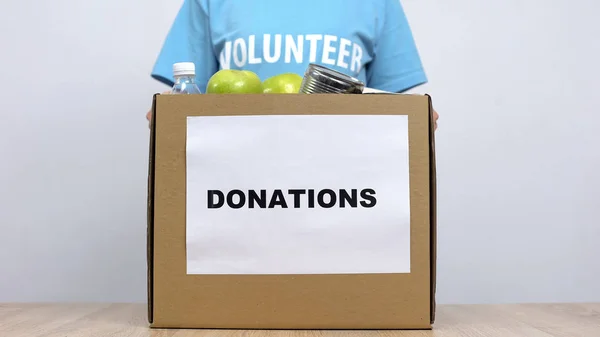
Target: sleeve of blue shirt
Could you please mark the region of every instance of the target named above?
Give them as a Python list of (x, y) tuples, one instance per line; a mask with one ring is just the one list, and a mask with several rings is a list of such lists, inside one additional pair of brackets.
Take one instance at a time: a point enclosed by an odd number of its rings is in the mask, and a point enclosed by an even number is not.
[(155, 79), (172, 87), (174, 81), (172, 73), (172, 67), (174, 63), (181, 62), (195, 62), (197, 83), (202, 92), (206, 92), (206, 84), (208, 80), (218, 69), (218, 61), (213, 51), (210, 34), (208, 11), (206, 0), (185, 0), (177, 15), (170, 29), (159, 54), (152, 71), (151, 76)]
[(402, 92), (427, 82), (427, 78), (425, 73), (415, 44), (414, 39), (403, 9), (399, 0), (385, 0), (385, 5), (381, 13), (379, 27), (378, 38), (375, 45), (375, 54), (373, 59), (367, 66), (367, 86), (376, 89), (393, 92)]

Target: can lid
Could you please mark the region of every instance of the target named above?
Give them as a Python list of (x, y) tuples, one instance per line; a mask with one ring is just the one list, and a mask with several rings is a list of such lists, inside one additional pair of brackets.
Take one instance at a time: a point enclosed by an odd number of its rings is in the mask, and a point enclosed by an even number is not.
[(183, 76), (187, 75), (191, 76), (195, 75), (195, 64), (192, 62), (178, 62), (180, 63), (175, 63), (173, 66), (173, 72), (174, 76)]
[(334, 70), (317, 64), (311, 63), (307, 69), (304, 78), (302, 92), (307, 93), (362, 93), (365, 86), (363, 82), (355, 78)]

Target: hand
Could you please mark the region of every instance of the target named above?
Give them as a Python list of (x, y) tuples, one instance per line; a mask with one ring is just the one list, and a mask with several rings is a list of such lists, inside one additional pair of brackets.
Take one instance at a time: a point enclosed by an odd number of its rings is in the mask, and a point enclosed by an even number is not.
[(437, 130), (437, 121), (439, 118), (439, 116), (435, 109), (433, 109), (434, 125), (434, 130)]

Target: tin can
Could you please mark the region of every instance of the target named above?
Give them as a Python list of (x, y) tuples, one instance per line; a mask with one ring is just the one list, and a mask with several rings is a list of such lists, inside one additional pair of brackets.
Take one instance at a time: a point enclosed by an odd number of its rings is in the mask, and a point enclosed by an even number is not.
[(300, 93), (307, 94), (320, 94), (324, 93), (337, 94), (362, 94), (365, 84), (361, 81), (355, 78), (329, 68), (319, 65), (311, 63), (306, 70), (301, 84)]

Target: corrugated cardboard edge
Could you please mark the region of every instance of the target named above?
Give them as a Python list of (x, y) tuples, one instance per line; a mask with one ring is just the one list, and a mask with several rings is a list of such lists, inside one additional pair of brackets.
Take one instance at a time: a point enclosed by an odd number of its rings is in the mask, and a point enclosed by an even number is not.
[(149, 150), (148, 177), (147, 208), (147, 273), (148, 317), (148, 321), (151, 325), (153, 322), (153, 285), (154, 279), (153, 275), (154, 269), (154, 187), (154, 181), (155, 169), (154, 165), (155, 157), (156, 109), (156, 98), (158, 94), (154, 94), (151, 111), (150, 131)]
[(437, 249), (437, 192), (435, 144), (435, 128), (434, 111), (431, 96), (429, 95), (424, 95), (428, 97), (429, 103), (430, 127), (430, 132), (429, 136), (430, 140), (430, 202), (430, 252), (431, 284), (431, 324), (433, 325), (435, 321), (436, 307), (436, 271)]
[[(436, 167), (435, 144), (435, 127), (434, 112), (431, 95), (425, 94), (429, 102), (429, 139), (430, 143), (429, 147), (430, 177), (430, 283), (431, 291), (430, 322), (432, 326), (435, 322), (436, 314), (436, 278), (437, 242), (437, 190)], [(399, 94), (369, 88), (365, 88), (365, 94)]]

